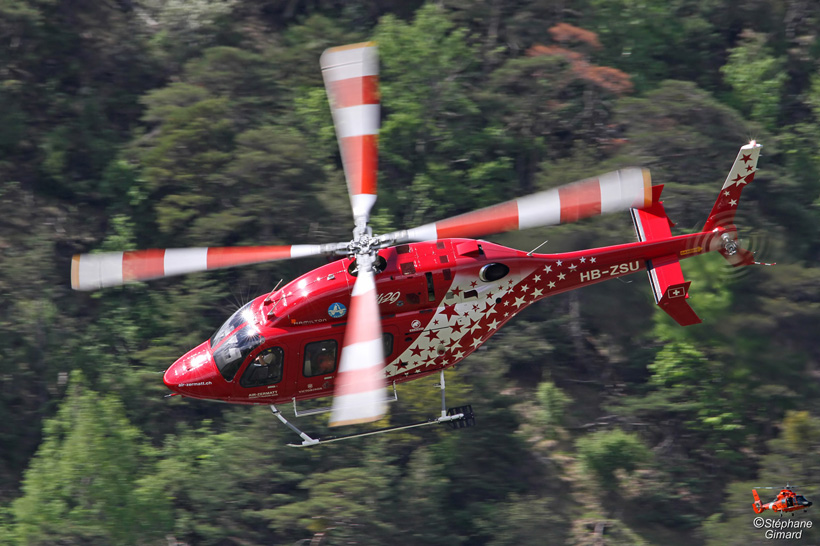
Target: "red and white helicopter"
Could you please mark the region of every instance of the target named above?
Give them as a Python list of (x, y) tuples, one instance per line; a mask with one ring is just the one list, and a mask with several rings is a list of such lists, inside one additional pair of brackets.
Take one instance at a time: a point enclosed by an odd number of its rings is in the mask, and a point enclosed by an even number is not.
[[(328, 244), (215, 248), (164, 249), (76, 255), (72, 262), (72, 288), (85, 290), (199, 271), (322, 254), (345, 256), (256, 298), (234, 313), (211, 337), (176, 361), (164, 374), (164, 383), (177, 395), (242, 404), (265, 404), (308, 445), (331, 441), (312, 438), (287, 421), (275, 405), (286, 403), (299, 401), (332, 395), (331, 426), (379, 420), (386, 412), (385, 387), (410, 380), (441, 373), (442, 416), (413, 426), (446, 422), (457, 428), (474, 424), (471, 407), (445, 409), (443, 370), (463, 360), (524, 308), (540, 299), (646, 269), (657, 304), (683, 326), (701, 322), (687, 302), (689, 283), (684, 280), (679, 260), (712, 251), (720, 252), (734, 267), (755, 263), (752, 253), (739, 247), (734, 217), (743, 187), (754, 179), (761, 145), (753, 141), (742, 147), (701, 232), (673, 237), (660, 197), (662, 186), (652, 186), (648, 169), (627, 168), (419, 227), (376, 236), (368, 225), (369, 213), (376, 200), (377, 143), (380, 118), (377, 47), (371, 42), (329, 49), (321, 56), (321, 67), (337, 133), (355, 224), (352, 241)], [(493, 233), (564, 223), (615, 211), (630, 211), (639, 242), (559, 254), (524, 252), (473, 238)]]

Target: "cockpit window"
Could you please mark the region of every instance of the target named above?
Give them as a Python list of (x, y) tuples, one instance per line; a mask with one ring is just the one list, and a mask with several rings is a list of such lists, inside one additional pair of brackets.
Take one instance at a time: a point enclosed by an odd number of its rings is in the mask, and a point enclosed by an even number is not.
[(212, 349), (218, 345), (224, 338), (244, 323), (250, 322), (251, 316), (250, 306), (252, 302), (249, 302), (239, 309), (216, 331), (210, 339), (210, 345)]
[(261, 344), (264, 340), (256, 328), (251, 325), (246, 325), (229, 337), (222, 343), (218, 347), (213, 353), (214, 360), (220, 372), (226, 381), (232, 381), (235, 375), (246, 356)]
[(240, 379), (240, 386), (247, 388), (251, 388), (269, 385), (277, 383), (282, 380), (283, 361), (284, 353), (282, 347), (271, 347), (260, 352), (250, 363)]

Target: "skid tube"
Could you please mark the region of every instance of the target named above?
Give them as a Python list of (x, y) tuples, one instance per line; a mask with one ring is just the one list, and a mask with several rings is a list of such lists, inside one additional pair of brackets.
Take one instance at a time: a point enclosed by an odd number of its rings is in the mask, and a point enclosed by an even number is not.
[(437, 386), (441, 388), (442, 394), (442, 403), (441, 416), (423, 421), (406, 425), (387, 427), (371, 431), (322, 439), (318, 438), (313, 438), (288, 421), (278, 408), (274, 405), (270, 405), (272, 413), (284, 424), (302, 438), (302, 444), (286, 444), (291, 447), (306, 447), (356, 438), (426, 426), (447, 423), (454, 429), (465, 428), (474, 426), (475, 422), (474, 414), (470, 405), (451, 408), (446, 408), (444, 374), (442, 369), (440, 382)]

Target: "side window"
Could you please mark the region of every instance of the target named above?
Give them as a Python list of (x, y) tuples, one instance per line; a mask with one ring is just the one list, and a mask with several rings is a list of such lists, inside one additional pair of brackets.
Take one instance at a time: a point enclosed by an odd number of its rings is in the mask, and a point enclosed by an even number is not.
[(271, 347), (260, 352), (250, 363), (240, 379), (240, 386), (247, 388), (251, 388), (274, 384), (279, 382), (282, 378), (284, 355), (283, 349), (279, 347)]
[(390, 333), (383, 333), (382, 337), (383, 343), (383, 349), (385, 360), (392, 354), (393, 350), (393, 335)]
[(304, 358), (303, 376), (310, 377), (333, 373), (336, 369), (338, 346), (336, 340), (327, 340), (325, 341), (315, 342), (306, 344), (304, 354)]

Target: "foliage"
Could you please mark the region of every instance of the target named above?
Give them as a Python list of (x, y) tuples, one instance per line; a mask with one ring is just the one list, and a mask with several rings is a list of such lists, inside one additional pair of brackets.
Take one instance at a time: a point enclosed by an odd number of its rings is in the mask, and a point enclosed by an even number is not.
[(551, 381), (544, 381), (538, 387), (536, 394), (536, 399), (539, 405), (539, 421), (546, 430), (548, 434), (554, 434), (555, 428), (563, 424), (566, 408), (571, 403), (572, 398), (559, 388)]
[(43, 544), (69, 540), (92, 544), (134, 544), (162, 537), (169, 525), (169, 500), (160, 485), (147, 482), (154, 470), (150, 451), (146, 451), (140, 432), (127, 421), (121, 404), (111, 395), (102, 396), (88, 388), (81, 374), (76, 372), (70, 376), (68, 393), (56, 417), (45, 423), (43, 441), (23, 479), (23, 496), (14, 502), (12, 509), (15, 518), (14, 535), (21, 544)]
[(730, 50), (728, 62), (720, 69), (727, 81), (732, 88), (738, 101), (749, 114), (750, 119), (759, 121), (769, 130), (774, 129), (778, 118), (778, 108), (781, 102), (780, 95), (787, 77), (783, 69), (784, 61), (774, 57), (766, 50), (763, 37), (750, 32), (739, 45)]
[[(0, 0), (0, 275), (0, 541), (24, 544), (84, 543), (291, 544), (299, 542), (385, 544), (694, 543), (743, 544), (761, 540), (749, 527), (751, 485), (812, 484), (820, 469), (810, 454), (820, 451), (816, 326), (820, 321), (820, 207), (820, 82), (817, 2), (654, 0), (507, 0), (251, 2), (247, 0), (133, 1)], [(349, 237), (349, 206), (335, 136), (317, 61), (324, 48), (372, 39), (379, 43), (381, 62), (380, 196), (372, 219), (375, 232), (408, 227), (630, 165), (648, 166), (679, 234), (703, 222), (740, 144), (755, 137), (766, 145), (754, 183), (745, 188), (737, 220), (741, 241), (772, 267), (729, 268), (717, 254), (682, 261), (692, 305), (704, 323), (683, 329), (656, 308), (643, 274), (556, 297), (526, 310), (448, 377), (448, 398), (475, 407), (478, 427), (454, 433), (433, 427), (316, 451), (285, 448), (287, 434), (263, 408), (231, 407), (162, 397), (161, 370), (209, 335), (236, 306), (315, 265), (301, 261), (194, 275), (87, 294), (69, 291), (67, 274), (72, 253), (161, 247), (331, 242)], [(548, 240), (549, 253), (631, 241), (627, 217), (617, 216), (498, 238), (526, 251)], [(439, 392), (423, 380), (404, 386), (389, 422), (406, 423), (437, 409)], [(327, 432), (323, 420), (312, 420), (304, 428)]]
[(586, 469), (595, 475), (604, 489), (612, 491), (618, 486), (616, 471), (621, 470), (631, 473), (638, 469), (640, 465), (651, 459), (651, 453), (639, 437), (635, 434), (616, 429), (611, 431), (599, 431), (583, 437), (577, 441), (578, 456)]

